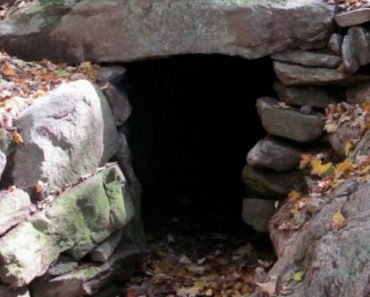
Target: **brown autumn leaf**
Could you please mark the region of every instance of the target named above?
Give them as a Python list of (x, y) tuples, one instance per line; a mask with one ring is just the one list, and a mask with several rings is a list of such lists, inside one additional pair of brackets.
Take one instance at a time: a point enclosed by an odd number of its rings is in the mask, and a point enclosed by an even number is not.
[(7, 63), (3, 66), (2, 71), (2, 73), (7, 76), (11, 77), (16, 76), (16, 72), (14, 71), (14, 67), (12, 66), (8, 63)]

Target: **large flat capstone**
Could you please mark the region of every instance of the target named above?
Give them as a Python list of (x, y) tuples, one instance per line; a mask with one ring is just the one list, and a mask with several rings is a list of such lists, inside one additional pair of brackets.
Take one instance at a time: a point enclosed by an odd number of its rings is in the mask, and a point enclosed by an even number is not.
[(43, 58), (74, 63), (89, 60), (100, 62), (124, 62), (141, 59), (182, 54), (202, 53), (206, 54), (215, 53), (240, 56), (251, 59), (264, 56), (290, 48), (312, 49), (325, 46), (331, 32), (331, 24), (334, 18), (334, 6), (326, 4), (321, 0), (290, 0), (282, 1), (270, 0), (230, 1), (208, 0), (201, 1), (167, 0), (127, 0), (73, 0), (69, 1), (37, 1), (27, 9), (21, 10), (0, 23), (0, 47), (19, 57), (30, 59)]
[(102, 242), (116, 230), (126, 225), (134, 215), (134, 208), (132, 202), (123, 194), (122, 183), (124, 183), (124, 177), (118, 166), (114, 165), (107, 168), (73, 188), (63, 193), (47, 208), (37, 213), (28, 221), (22, 223), (10, 231), (0, 239), (0, 280), (15, 287), (20, 287), (28, 284), (36, 277), (45, 273), (48, 268), (59, 256), (63, 252), (70, 254), (74, 259), (79, 260), (88, 253), (98, 244)]

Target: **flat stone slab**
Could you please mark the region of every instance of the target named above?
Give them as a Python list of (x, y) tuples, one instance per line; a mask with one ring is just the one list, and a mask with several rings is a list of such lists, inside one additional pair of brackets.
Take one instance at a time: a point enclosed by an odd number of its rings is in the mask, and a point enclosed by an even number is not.
[(299, 171), (279, 172), (267, 169), (255, 168), (247, 164), (242, 171), (242, 179), (244, 184), (246, 185), (247, 195), (250, 196), (264, 199), (264, 198), (268, 199), (279, 200), (286, 197), (286, 194), (290, 192), (301, 180), (301, 176)]
[(64, 1), (38, 2), (8, 17), (0, 23), (0, 47), (13, 55), (31, 60), (47, 58), (56, 61), (75, 63), (90, 60), (100, 63), (105, 62), (124, 62), (183, 54), (216, 54), (236, 55), (251, 59), (264, 56), (290, 48), (298, 48), (307, 49), (324, 47), (330, 34), (334, 15), (334, 6), (327, 4), (320, 0), (294, 0), (278, 1), (274, 0), (220, 1), (213, 0), (195, 1), (173, 0), (169, 1), (157, 0), (138, 0), (134, 1), (108, 0), (95, 1), (87, 0)]
[(72, 256), (75, 260), (79, 260), (87, 254), (98, 244), (102, 242), (116, 230), (125, 226), (134, 217), (134, 208), (131, 201), (123, 194), (122, 185), (124, 178), (118, 166), (114, 165), (107, 168), (71, 189), (63, 193), (43, 210), (37, 213), (28, 221), (21, 223), (0, 239), (0, 277), (2, 281), (16, 287), (21, 287), (30, 283), (35, 277), (43, 275), (54, 261), (64, 252)]
[(102, 243), (95, 248), (90, 254), (92, 260), (96, 262), (102, 262), (102, 263), (106, 262), (113, 253), (119, 244), (122, 238), (123, 233), (122, 230), (118, 230), (115, 232), (108, 238)]
[(249, 152), (247, 156), (247, 163), (255, 167), (259, 167), (272, 169), (278, 171), (288, 171), (293, 169), (297, 169), (303, 152), (300, 148), (280, 139), (275, 138), (271, 137), (266, 137), (258, 142)]
[(335, 20), (337, 24), (341, 27), (349, 27), (359, 25), (370, 21), (370, 8), (360, 8), (362, 9), (358, 9), (338, 14), (335, 16)]
[(278, 105), (279, 101), (273, 98), (267, 97), (257, 98), (257, 110), (264, 128), (270, 134), (299, 142), (307, 143), (318, 139), (322, 134), (324, 130), (324, 117), (320, 114), (306, 114), (294, 108), (283, 108)]
[(134, 261), (140, 253), (135, 246), (127, 245), (120, 248), (120, 251), (114, 254), (107, 262), (102, 265), (90, 265), (85, 268), (79, 268), (74, 271), (50, 280), (39, 280), (32, 284), (32, 289), (33, 297), (68, 297), (93, 296), (103, 287), (108, 283), (118, 279), (122, 282), (130, 277), (134, 270)]
[(31, 209), (31, 201), (29, 195), (25, 192), (19, 189), (11, 191), (0, 191), (0, 235), (4, 234), (7, 231), (12, 227), (25, 220), (29, 216)]
[(365, 75), (355, 75), (347, 74), (339, 70), (335, 69), (326, 68), (318, 67), (308, 67), (275, 61), (273, 64), (278, 79), (284, 84), (288, 86), (323, 85), (341, 85), (345, 86), (364, 81), (370, 80), (370, 77)]
[(247, 198), (243, 200), (243, 205), (242, 216), (244, 223), (251, 226), (258, 232), (268, 232), (269, 221), (273, 215), (275, 211), (275, 200), (265, 199)]
[(274, 90), (278, 93), (279, 100), (284, 102), (289, 105), (298, 106), (310, 106), (318, 108), (326, 108), (328, 104), (335, 103), (339, 101), (344, 101), (345, 97), (338, 92), (334, 92), (323, 87), (288, 87), (276, 81), (273, 85)]
[(307, 66), (313, 67), (337, 68), (342, 62), (340, 57), (331, 53), (316, 51), (289, 50), (283, 52), (271, 55), (271, 58), (274, 60)]

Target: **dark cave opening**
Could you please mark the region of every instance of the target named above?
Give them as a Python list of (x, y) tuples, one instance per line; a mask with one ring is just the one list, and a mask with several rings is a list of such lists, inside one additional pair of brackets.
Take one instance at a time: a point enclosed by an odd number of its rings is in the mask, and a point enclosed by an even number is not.
[(218, 232), (245, 231), (246, 227), (241, 221), (242, 199), (245, 195), (241, 175), (247, 153), (255, 143), (265, 135), (256, 111), (255, 102), (258, 97), (274, 95), (272, 84), (275, 79), (271, 60), (267, 58), (256, 60), (246, 60), (241, 58), (218, 55), (183, 55), (164, 59), (135, 62), (126, 64), (127, 71), (125, 81), (133, 111), (128, 124), (128, 139), (132, 154), (134, 168), (143, 188), (142, 210), (145, 227), (149, 231), (171, 224), (188, 224), (194, 232), (197, 228)]

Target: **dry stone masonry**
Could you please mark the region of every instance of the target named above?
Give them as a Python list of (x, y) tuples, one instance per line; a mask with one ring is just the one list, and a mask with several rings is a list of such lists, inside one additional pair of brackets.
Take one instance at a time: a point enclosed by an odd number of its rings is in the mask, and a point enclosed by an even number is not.
[[(35, 3), (0, 22), (0, 47), (19, 57), (27, 59), (47, 58), (57, 61), (75, 63), (90, 60), (103, 64), (100, 75), (103, 91), (89, 81), (79, 80), (59, 87), (19, 116), (15, 124), (25, 140), (21, 148), (9, 147), (6, 139), (0, 137), (0, 166), (3, 185), (14, 184), (20, 188), (0, 191), (0, 297), (63, 297), (93, 296), (102, 291), (109, 295), (117, 291), (113, 285), (106, 291), (105, 285), (118, 277), (122, 280), (132, 274), (134, 258), (146, 248), (139, 210), (141, 187), (132, 168), (124, 126), (132, 111), (126, 92), (121, 88), (125, 70), (120, 64), (135, 60), (194, 53), (238, 55), (248, 59), (271, 55), (278, 82), (274, 83), (275, 97), (257, 98), (256, 109), (267, 135), (248, 152), (242, 178), (247, 189), (243, 204), (243, 220), (260, 232), (270, 232), (278, 260), (269, 273), (271, 279), (278, 279), (276, 296), (302, 297), (307, 296), (349, 297), (369, 296), (369, 230), (369, 184), (359, 185), (351, 179), (327, 197), (314, 200), (309, 213), (294, 218), (300, 222), (297, 229), (287, 233), (278, 228), (289, 213), (289, 202), (282, 202), (289, 191), (310, 186), (297, 169), (302, 153), (317, 152), (323, 147), (334, 151), (339, 159), (345, 156), (344, 144), (352, 137), (363, 138), (349, 157), (354, 158), (370, 154), (370, 132), (358, 135), (349, 121), (329, 136), (324, 130), (325, 120), (324, 109), (330, 104), (346, 101), (352, 105), (370, 101), (370, 74), (367, 69), (370, 59), (369, 8), (335, 15), (335, 7), (320, 0), (266, 0), (260, 1), (222, 0), (189, 1), (103, 0), (72, 0)], [(334, 233), (330, 225), (331, 217), (339, 209), (346, 213), (348, 225)], [(39, 180), (48, 185), (44, 197), (36, 194), (33, 187)], [(304, 272), (303, 280), (295, 281), (294, 274), (300, 271)], [(92, 264), (86, 266), (78, 265), (83, 257)], [(280, 201), (281, 207), (276, 211), (276, 200)], [(113, 158), (118, 163), (106, 165)], [(256, 292), (255, 297), (262, 296), (262, 292)]]

